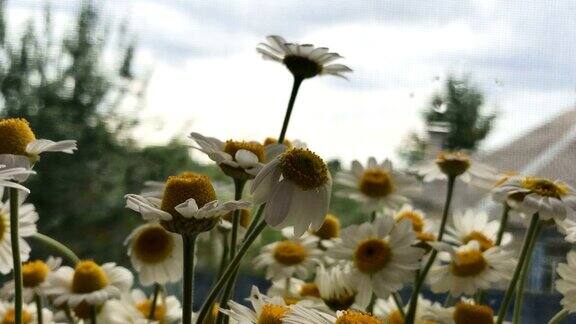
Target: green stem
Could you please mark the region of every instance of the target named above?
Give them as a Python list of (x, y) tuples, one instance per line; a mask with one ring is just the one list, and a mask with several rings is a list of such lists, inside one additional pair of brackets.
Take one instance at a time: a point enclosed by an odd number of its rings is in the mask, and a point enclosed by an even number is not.
[(248, 237), (255, 229), (258, 225), (263, 213), (265, 206), (265, 204), (261, 204), (263, 205), (260, 205), (257, 211), (247, 230), (246, 229), (245, 237), (243, 242), (245, 241), (246, 237)]
[(298, 77), (294, 77), (294, 80), (292, 88), (291, 94), (285, 115), (280, 135), (278, 139), (278, 143), (282, 144), (285, 138), (285, 136), (290, 119), (295, 101), (298, 91), (303, 80), (303, 79)]
[(23, 291), (22, 282), (22, 275), (19, 242), (19, 213), (18, 190), (14, 188), (9, 188), (10, 204), (10, 223), (12, 251), (13, 267), (15, 290), (14, 310), (15, 312), (15, 324), (22, 324), (22, 289)]
[(373, 293), (372, 294), (371, 299), (367, 307), (367, 309), (369, 313), (373, 313), (374, 312), (374, 308), (377, 300), (377, 296)]
[(150, 309), (148, 316), (148, 319), (153, 320), (155, 319), (155, 315), (157, 302), (159, 293), (161, 288), (159, 283), (155, 283), (154, 286), (154, 290), (151, 304)]
[[(406, 324), (414, 324), (417, 307), (417, 300), (426, 277), (433, 264), (438, 253), (437, 250), (433, 250), (424, 268), (417, 275), (408, 310), (406, 317)], [(437, 241), (441, 242), (444, 235), (451, 204), (456, 177), (454, 176), (449, 176), (447, 183), (447, 192), (443, 210), (441, 222), (439, 231)]]
[(218, 274), (216, 278), (216, 279), (220, 278), (225, 268), (228, 259), (229, 249), (228, 236), (227, 232), (222, 234), (222, 239), (223, 249), (219, 267)]
[(43, 324), (43, 311), (42, 313), (43, 308), (42, 301), (42, 297), (37, 294), (35, 294), (34, 297), (36, 306), (37, 314), (37, 324)]
[(50, 237), (40, 233), (36, 233), (31, 237), (40, 243), (56, 251), (66, 259), (73, 265), (77, 264), (80, 260), (78, 256), (70, 249), (60, 242)]
[(370, 222), (374, 222), (376, 218), (376, 211), (372, 211), (370, 215)]
[(247, 234), (235, 257), (231, 260), (223, 274), (212, 288), (206, 297), (198, 316), (197, 323), (203, 323), (218, 295), (220, 291), (228, 281), (234, 274), (243, 257), (247, 252), (250, 246), (266, 227), (266, 222), (262, 220), (255, 227), (253, 231)]
[(499, 310), (498, 317), (496, 324), (502, 324), (506, 315), (508, 307), (510, 303), (511, 299), (516, 287), (522, 269), (529, 251), (531, 240), (538, 226), (539, 217), (536, 212), (531, 218), (530, 224), (527, 231), (521, 250), (517, 265), (512, 278), (507, 289), (503, 300)]
[(525, 263), (522, 267), (518, 284), (517, 285), (515, 299), (513, 317), (512, 324), (519, 324), (521, 316), (523, 300), (524, 296), (524, 288), (529, 271), (533, 253), (534, 248), (536, 244), (539, 233), (542, 227), (542, 222), (539, 222), (535, 231), (530, 241), (530, 245), (528, 250), (528, 254), (526, 258)]
[(90, 306), (90, 312), (91, 324), (97, 324), (97, 312), (96, 307), (97, 306), (94, 305)]
[(505, 230), (507, 226), (508, 218), (510, 209), (511, 209), (509, 205), (505, 202), (504, 201), (501, 219), (501, 221), (495, 244), (497, 246), (501, 245), (501, 244)]
[(184, 255), (183, 259), (184, 267), (183, 292), (183, 304), (182, 309), (183, 313), (182, 318), (183, 319), (182, 324), (192, 324), (192, 320), (194, 285), (194, 263), (195, 245), (197, 236), (196, 234), (190, 235), (184, 234), (182, 235), (184, 250)]
[(398, 292), (394, 292), (393, 294), (392, 292), (392, 297), (403, 319), (405, 319), (406, 315), (404, 309), (402, 299), (399, 293)]
[(550, 324), (557, 324), (569, 315), (569, 311), (565, 309), (563, 309), (554, 315), (554, 317), (547, 323)]

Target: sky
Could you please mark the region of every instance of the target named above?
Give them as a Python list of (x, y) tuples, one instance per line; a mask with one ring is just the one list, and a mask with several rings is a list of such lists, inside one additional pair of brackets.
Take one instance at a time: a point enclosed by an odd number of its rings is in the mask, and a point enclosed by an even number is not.
[[(481, 148), (486, 151), (505, 144), (555, 115), (574, 106), (576, 89), (576, 2), (569, 0), (547, 0), (502, 1), (490, 0), (318, 1), (294, 0), (280, 1), (258, 0), (232, 1), (210, 0), (106, 0), (101, 2), (105, 18), (113, 25), (127, 20), (132, 34), (137, 40), (137, 66), (140, 71), (152, 71), (145, 108), (141, 111), (143, 123), (134, 135), (144, 144), (161, 144), (175, 136), (183, 137), (192, 131), (223, 139), (261, 140), (279, 133), (292, 82), (290, 73), (279, 64), (262, 60), (254, 48), (270, 34), (282, 35), (287, 41), (327, 47), (345, 57), (340, 62), (354, 69), (348, 81), (336, 78), (322, 77), (306, 80), (298, 97), (287, 135), (290, 139), (300, 139), (326, 159), (337, 158), (347, 161), (375, 156), (379, 159), (394, 158), (403, 138), (411, 131), (423, 131), (421, 112), (449, 74), (468, 76), (486, 95), (485, 112), (497, 111), (499, 115), (495, 128)], [(29, 17), (40, 14), (45, 1), (9, 0), (9, 24), (20, 29)], [(52, 1), (55, 24), (62, 30), (70, 30), (78, 4), (77, 0)]]

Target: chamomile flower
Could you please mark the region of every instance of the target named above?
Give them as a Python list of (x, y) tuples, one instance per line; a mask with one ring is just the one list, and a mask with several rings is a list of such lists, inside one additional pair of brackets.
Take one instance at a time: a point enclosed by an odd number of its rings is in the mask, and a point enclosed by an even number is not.
[(169, 282), (176, 282), (181, 279), (183, 268), (182, 262), (183, 254), (183, 247), (182, 238), (178, 235), (166, 230), (158, 223), (147, 223), (134, 229), (124, 242), (128, 247), (128, 253), (133, 267), (138, 273), (139, 281), (145, 286), (155, 284), (153, 283), (165, 284)]
[(458, 247), (453, 247), (443, 243), (433, 243), (434, 247), (442, 251), (439, 255), (440, 262), (432, 267), (429, 273), (428, 280), (431, 286), (432, 291), (438, 293), (449, 292), (452, 296), (471, 295), (481, 289), (489, 289), (491, 285), (504, 280), (509, 280), (516, 265), (516, 262), (511, 252), (503, 250), (501, 247), (495, 246), (483, 251), (477, 240), (471, 240), (465, 245)]
[(567, 218), (562, 221), (560, 221), (556, 222), (558, 230), (563, 234), (565, 235), (565, 240), (568, 242), (572, 243), (576, 243), (576, 221), (573, 220), (569, 218)]
[(57, 271), (51, 273), (47, 280), (47, 286), (44, 291), (47, 296), (54, 296), (54, 305), (62, 305), (66, 304), (73, 308), (84, 302), (90, 305), (101, 305), (108, 300), (118, 298), (132, 286), (133, 278), (132, 274), (127, 269), (117, 266), (113, 263), (106, 263), (101, 266), (90, 260), (85, 260), (78, 262), (74, 269), (67, 266), (60, 267)]
[(285, 316), (289, 313), (291, 308), (287, 306), (283, 298), (279, 297), (269, 297), (263, 294), (261, 294), (257, 287), (253, 286), (249, 300), (252, 307), (250, 308), (231, 300), (228, 302), (230, 309), (221, 309), (221, 312), (226, 314), (234, 321), (244, 324), (254, 323), (263, 324), (282, 324)]
[(306, 235), (299, 237), (294, 236), (291, 228), (285, 228), (282, 232), (285, 238), (284, 240), (274, 242), (263, 247), (260, 254), (255, 258), (254, 263), (256, 268), (266, 268), (266, 278), (276, 280), (289, 278), (295, 276), (302, 278), (306, 278), (310, 272), (320, 260), (322, 252), (318, 247), (318, 239), (311, 235)]
[(290, 313), (285, 316), (282, 323), (287, 324), (387, 324), (383, 318), (356, 310), (337, 311), (335, 316), (330, 313), (312, 308), (308, 308), (302, 305), (294, 305), (291, 309)]
[[(426, 242), (431, 242), (436, 240), (436, 234), (438, 231), (438, 224), (433, 220), (427, 217), (423, 211), (416, 209), (408, 204), (404, 204), (402, 208), (393, 214), (393, 218), (397, 223), (406, 220), (410, 221), (412, 225), (412, 228), (415, 233), (418, 240), (422, 243), (427, 244)], [(388, 217), (384, 215), (383, 217)]]
[(322, 225), (319, 229), (309, 232), (320, 240), (320, 246), (322, 249), (326, 249), (332, 246), (336, 240), (340, 237), (341, 225), (339, 218), (333, 214), (327, 214)]
[(319, 229), (322, 225), (329, 206), (332, 183), (331, 176), (325, 163), (318, 155), (306, 149), (294, 148), (283, 153), (272, 160), (260, 171), (254, 180), (251, 190), (254, 202), (260, 204), (265, 203), (264, 216), (268, 225), (277, 228), (283, 228), (289, 226), (294, 226), (294, 234), (299, 237), (311, 227), (313, 231)]
[[(22, 118), (8, 118), (6, 119), (0, 119), (0, 138), (2, 138), (0, 145), (0, 163), (12, 167), (20, 167), (28, 169), (40, 159), (40, 154), (44, 152), (62, 152), (72, 154), (77, 148), (76, 141), (72, 140), (68, 140), (56, 142), (44, 139), (37, 139), (28, 122)], [(24, 181), (26, 177), (22, 177), (18, 181)]]
[(219, 222), (222, 216), (235, 209), (248, 208), (251, 204), (246, 201), (231, 201), (221, 204), (216, 199), (216, 193), (209, 178), (203, 175), (189, 172), (174, 176), (168, 177), (161, 199), (156, 197), (131, 194), (126, 195), (126, 207), (140, 213), (145, 220), (149, 221), (160, 222), (163, 227), (169, 231), (180, 234), (196, 234), (210, 230)]
[(21, 167), (8, 167), (4, 164), (0, 163), (0, 194), (4, 191), (4, 187), (9, 188), (15, 188), (23, 191), (29, 194), (30, 190), (19, 184), (15, 181), (25, 181), (30, 174), (35, 174), (35, 172)]
[[(27, 242), (23, 239), (34, 235), (37, 231), (36, 222), (38, 221), (39, 217), (33, 205), (25, 203), (24, 202), (28, 195), (21, 194), (19, 197), (18, 220), (19, 228), (19, 237), (20, 258), (23, 263), (28, 260), (31, 249)], [(3, 189), (5, 188), (0, 187), (0, 261), (0, 273), (5, 274), (9, 273), (13, 269), (12, 248), (10, 222), (10, 207), (9, 201), (2, 201)]]
[[(109, 324), (132, 324), (141, 323), (145, 324), (150, 322), (149, 318), (151, 314), (151, 309), (152, 301), (140, 289), (134, 289), (128, 294), (124, 294), (120, 300), (111, 300), (106, 303), (102, 312), (103, 322)], [(168, 324), (175, 323), (180, 320), (182, 313), (180, 302), (175, 296), (168, 296), (164, 299), (158, 297), (154, 313), (153, 320), (163, 324)]]
[(282, 297), (287, 305), (292, 305), (304, 300), (320, 301), (320, 296), (318, 288), (315, 282), (307, 282), (298, 278), (292, 277), (273, 281), (271, 287), (267, 290), (267, 295), (271, 297), (277, 296)]
[(404, 284), (412, 281), (416, 270), (420, 267), (420, 259), (424, 253), (422, 249), (412, 246), (416, 240), (416, 236), (412, 229), (411, 222), (405, 221), (396, 224), (392, 217), (379, 217), (374, 222), (350, 226), (342, 231), (341, 241), (328, 251), (330, 256), (349, 267), (358, 291), (357, 302), (362, 305), (366, 305), (374, 292), (379, 298), (388, 298), (391, 292), (399, 291)]
[[(453, 225), (447, 227), (447, 232), (446, 241), (460, 245), (464, 245), (473, 240), (476, 240), (479, 244), (481, 250), (484, 251), (495, 246), (497, 238), (498, 231), (500, 227), (500, 220), (489, 221), (489, 217), (487, 213), (483, 212), (476, 212), (469, 209), (462, 213), (455, 213), (453, 216)], [(513, 236), (509, 233), (504, 233), (502, 240), (501, 245), (506, 245), (511, 242)]]
[[(485, 324), (491, 324), (495, 323), (494, 312), (492, 308), (486, 305), (478, 304), (471, 299), (463, 299), (451, 308), (451, 321), (448, 320), (444, 321), (448, 323), (461, 324), (468, 324), (472, 323)], [(511, 323), (509, 322), (503, 322), (506, 323)]]
[[(393, 298), (389, 297), (388, 299), (378, 299), (375, 304), (373, 313), (378, 316), (384, 319), (387, 324), (404, 324), (404, 319)], [(436, 323), (429, 314), (434, 313), (446, 312), (445, 308), (440, 303), (431, 301), (419, 295), (417, 310), (415, 316), (415, 324), (431, 324)], [(404, 311), (406, 312), (408, 307), (404, 307)]]
[(565, 183), (544, 178), (525, 176), (519, 177), (512, 177), (492, 191), (492, 195), (495, 200), (501, 202), (507, 202), (514, 209), (528, 215), (539, 214), (541, 220), (546, 220), (553, 219), (557, 221), (564, 220), (568, 214), (575, 216), (576, 202), (576, 195), (573, 188)]
[(358, 291), (354, 281), (352, 277), (352, 273), (348, 267), (337, 265), (327, 269), (322, 265), (321, 263), (316, 272), (315, 284), (318, 290), (319, 296), (327, 307), (333, 311), (346, 310), (352, 308), (364, 309), (368, 304), (363, 301), (357, 301), (356, 298)]
[[(0, 301), (0, 323), (7, 324), (11, 324), (15, 323), (15, 312), (13, 303), (9, 303), (4, 301)], [(26, 324), (38, 324), (38, 316), (37, 307), (35, 303), (29, 304), (24, 303), (22, 311), (22, 322)], [(42, 308), (42, 318), (44, 324), (55, 324), (52, 312), (46, 308)]]
[(557, 272), (561, 279), (556, 280), (556, 289), (563, 295), (563, 299), (561, 301), (562, 307), (572, 313), (576, 312), (576, 252), (570, 251), (567, 255), (567, 263), (561, 263), (558, 265)]
[(324, 47), (315, 47), (310, 44), (305, 44), (287, 43), (281, 36), (272, 35), (267, 37), (268, 43), (260, 43), (256, 50), (261, 54), (264, 59), (275, 61), (285, 65), (288, 70), (297, 78), (301, 80), (319, 75), (332, 75), (344, 78), (343, 73), (352, 72), (350, 68), (341, 64), (327, 64), (341, 58), (339, 54), (329, 52), (329, 49)]
[[(61, 258), (57, 258), (50, 256), (46, 261), (38, 260), (30, 261), (22, 264), (23, 294), (23, 299), (28, 302), (32, 301), (35, 295), (42, 296), (44, 295), (44, 290), (47, 277), (54, 271), (60, 267), (62, 260)], [(13, 280), (6, 283), (2, 288), (1, 295), (9, 298), (14, 295), (15, 285)]]
[(352, 162), (351, 170), (339, 172), (335, 180), (346, 188), (339, 192), (339, 195), (355, 200), (362, 204), (363, 208), (368, 211), (375, 211), (383, 208), (390, 209), (396, 209), (409, 201), (406, 196), (418, 191), (412, 179), (393, 169), (392, 162), (388, 160), (378, 163), (375, 158), (370, 157), (365, 167), (356, 160)]
[(421, 165), (414, 169), (415, 172), (423, 177), (424, 182), (430, 182), (436, 180), (446, 180), (449, 176), (453, 177), (457, 177), (465, 183), (469, 183), (486, 179), (495, 179), (496, 172), (493, 168), (478, 162), (471, 160), (469, 156), (463, 152), (440, 152), (435, 160), (429, 161)]

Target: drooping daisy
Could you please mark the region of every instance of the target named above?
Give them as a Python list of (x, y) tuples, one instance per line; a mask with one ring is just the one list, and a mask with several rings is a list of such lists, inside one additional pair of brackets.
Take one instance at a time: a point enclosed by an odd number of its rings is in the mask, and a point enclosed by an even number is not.
[(252, 308), (250, 308), (231, 300), (228, 302), (230, 309), (221, 309), (222, 312), (229, 316), (232, 320), (243, 324), (247, 324), (251, 323), (258, 324), (264, 323), (269, 324), (282, 324), (285, 317), (290, 311), (291, 307), (287, 306), (283, 298), (279, 297), (269, 297), (261, 293), (256, 286), (253, 286), (249, 300), (251, 304)]
[[(485, 251), (494, 246), (496, 242), (498, 231), (500, 227), (500, 220), (489, 221), (489, 217), (487, 213), (483, 212), (476, 212), (470, 209), (462, 213), (455, 213), (453, 216), (453, 225), (447, 227), (447, 232), (446, 241), (460, 245), (464, 245), (472, 240), (476, 240), (479, 244), (481, 250)], [(513, 236), (509, 233), (504, 233), (502, 240), (501, 245), (506, 245), (511, 242)]]
[(458, 324), (468, 324), (472, 323), (485, 324), (491, 324), (495, 323), (494, 312), (492, 308), (486, 305), (481, 305), (476, 303), (470, 299), (464, 299), (456, 304), (452, 309), (451, 323)]
[(408, 204), (404, 204), (402, 208), (393, 214), (394, 219), (397, 223), (406, 220), (410, 221), (412, 225), (412, 228), (416, 235), (417, 239), (421, 241), (421, 243), (428, 244), (425, 242), (431, 242), (436, 240), (436, 235), (438, 231), (438, 224), (433, 220), (428, 218), (424, 212), (420, 210), (414, 208)]
[(55, 305), (62, 305), (66, 304), (73, 308), (84, 302), (90, 305), (101, 305), (106, 301), (111, 299), (118, 298), (132, 286), (133, 278), (132, 274), (127, 269), (117, 266), (113, 263), (106, 263), (101, 266), (90, 260), (79, 261), (74, 269), (67, 266), (60, 267), (59, 269), (48, 276), (47, 283), (45, 290), (46, 295), (53, 296)]
[[(49, 274), (56, 270), (61, 265), (62, 259), (50, 256), (46, 261), (38, 260), (30, 261), (22, 264), (23, 294), (24, 301), (31, 302), (35, 295), (42, 296), (44, 295), (45, 282)], [(13, 279), (7, 282), (2, 288), (1, 295), (9, 298), (13, 296), (15, 287)]]
[(221, 216), (235, 209), (251, 207), (248, 201), (231, 201), (221, 204), (216, 199), (216, 194), (209, 178), (203, 175), (188, 172), (175, 176), (168, 177), (163, 194), (161, 199), (155, 197), (130, 194), (126, 195), (126, 207), (142, 214), (143, 218), (148, 221), (160, 222), (163, 227), (169, 231), (180, 234), (196, 234), (210, 230), (220, 221)]
[(561, 279), (556, 280), (556, 289), (563, 295), (563, 299), (561, 301), (562, 307), (572, 313), (576, 312), (576, 251), (571, 251), (566, 255), (567, 263), (561, 263), (558, 265), (557, 272)]
[(380, 217), (371, 223), (364, 223), (360, 225), (353, 225), (343, 230), (341, 236), (342, 240), (328, 251), (332, 257), (350, 267), (351, 276), (355, 281), (358, 292), (357, 303), (365, 305), (369, 302), (373, 292), (380, 298), (388, 298), (390, 293), (401, 289), (404, 284), (413, 280), (415, 270), (420, 267), (420, 259), (425, 251), (412, 246), (416, 240), (416, 236), (412, 229), (411, 222), (405, 221), (396, 224), (392, 217)]
[[(378, 299), (375, 304), (373, 313), (378, 316), (384, 319), (386, 324), (404, 324), (404, 319), (393, 298), (389, 297), (388, 299)], [(418, 300), (418, 304), (415, 317), (415, 324), (428, 324), (443, 323), (445, 322), (435, 321), (430, 314), (433, 313), (437, 313), (446, 312), (446, 310), (440, 303), (431, 301), (419, 295)], [(407, 311), (408, 307), (404, 307), (404, 311)]]
[(281, 36), (272, 35), (267, 37), (268, 44), (264, 43), (260, 43), (256, 50), (261, 54), (264, 59), (272, 60), (281, 63), (297, 78), (301, 80), (319, 75), (332, 75), (345, 78), (342, 73), (353, 72), (350, 68), (341, 64), (327, 64), (342, 57), (338, 54), (329, 52), (329, 48), (321, 47), (317, 48), (310, 44), (305, 44), (287, 43)]
[(565, 219), (567, 215), (576, 215), (576, 195), (573, 188), (566, 184), (560, 181), (555, 181), (544, 178), (525, 176), (513, 177), (492, 191), (492, 195), (495, 200), (501, 202), (507, 202), (513, 208), (527, 215), (539, 214), (541, 220), (555, 219), (557, 222)]
[[(13, 303), (9, 303), (4, 301), (0, 301), (0, 323), (5, 324), (11, 324), (15, 323), (15, 312)], [(23, 324), (38, 324), (38, 314), (36, 304), (28, 304), (24, 303), (22, 311), (22, 320)], [(53, 314), (50, 310), (46, 308), (42, 308), (42, 318), (44, 324), (55, 324), (53, 318)]]
[(4, 164), (0, 163), (0, 194), (4, 189), (3, 187), (11, 188), (15, 188), (23, 191), (29, 194), (30, 190), (14, 181), (25, 181), (30, 174), (35, 174), (35, 172), (21, 167), (8, 167)]
[(255, 258), (254, 262), (255, 268), (266, 268), (266, 278), (276, 280), (289, 278), (296, 276), (305, 279), (320, 260), (322, 252), (318, 247), (318, 238), (307, 234), (300, 237), (295, 237), (291, 228), (286, 228), (282, 230), (285, 239), (280, 241), (274, 242), (263, 247), (259, 255)]
[(254, 180), (251, 190), (254, 202), (260, 204), (265, 203), (264, 216), (268, 225), (277, 228), (283, 228), (289, 226), (294, 226), (294, 232), (296, 236), (300, 236), (310, 228), (315, 231), (320, 228), (328, 211), (332, 184), (332, 180), (326, 164), (319, 156), (307, 149), (294, 148), (280, 155), (267, 164), (258, 174)]
[(478, 162), (471, 160), (469, 156), (463, 152), (440, 152), (435, 160), (430, 161), (412, 170), (423, 177), (424, 182), (430, 182), (436, 180), (445, 180), (450, 176), (457, 177), (465, 183), (469, 183), (473, 181), (478, 181), (484, 179), (495, 179), (496, 172), (493, 168)]
[(308, 308), (301, 305), (293, 305), (290, 311), (285, 317), (282, 323), (287, 324), (388, 324), (383, 319), (377, 316), (366, 313), (356, 310), (337, 311), (335, 317), (333, 314), (312, 308)]
[(417, 191), (412, 179), (393, 169), (392, 162), (388, 160), (378, 163), (375, 158), (371, 157), (368, 161), (366, 167), (356, 160), (352, 162), (351, 170), (339, 173), (336, 178), (337, 182), (347, 187), (338, 194), (340, 195), (355, 200), (361, 203), (363, 208), (368, 211), (375, 211), (383, 208), (392, 209), (397, 209), (408, 201), (407, 195), (411, 194)]
[[(77, 148), (76, 141), (72, 140), (68, 140), (56, 142), (44, 139), (37, 139), (28, 122), (22, 118), (8, 118), (6, 119), (0, 119), (0, 138), (2, 138), (0, 145), (0, 163), (12, 167), (20, 167), (28, 169), (40, 159), (40, 154), (44, 152), (62, 152), (72, 154)], [(25, 177), (18, 179), (18, 181), (24, 181)]]
[(480, 244), (475, 240), (471, 240), (465, 245), (458, 247), (453, 247), (443, 243), (433, 243), (435, 248), (449, 253), (439, 253), (440, 262), (432, 267), (427, 278), (431, 286), (432, 291), (437, 293), (449, 292), (452, 296), (469, 295), (474, 294), (477, 290), (490, 288), (491, 285), (503, 280), (509, 280), (514, 270), (516, 263), (512, 253), (497, 246), (492, 247), (482, 252)]
[(282, 297), (287, 305), (292, 305), (304, 300), (320, 301), (320, 294), (317, 286), (315, 282), (307, 282), (297, 278), (293, 277), (290, 278), (273, 281), (271, 287), (267, 290), (267, 295), (271, 297), (277, 296)]
[(132, 267), (138, 272), (139, 280), (145, 286), (155, 284), (153, 283), (165, 284), (169, 282), (176, 282), (181, 279), (183, 268), (182, 260), (183, 256), (183, 245), (181, 236), (165, 230), (159, 223), (147, 223), (136, 228), (127, 238), (125, 243), (128, 247), (128, 255), (131, 261)]
[[(113, 300), (106, 302), (104, 308), (110, 308), (102, 310), (102, 315), (104, 323), (111, 324), (125, 324), (148, 323), (150, 318), (152, 301), (140, 289), (133, 289), (130, 294), (124, 294), (120, 300)], [(180, 302), (175, 296), (168, 296), (164, 299), (158, 297), (153, 318), (157, 323), (166, 324), (175, 323), (180, 320), (182, 313)]]
[(357, 301), (358, 290), (352, 277), (352, 274), (349, 268), (337, 265), (327, 269), (321, 264), (317, 269), (316, 274), (315, 283), (318, 290), (319, 296), (327, 307), (333, 311), (346, 310), (352, 308), (364, 309), (367, 305), (364, 301)]
[[(24, 262), (28, 260), (31, 249), (27, 242), (23, 239), (34, 235), (37, 231), (36, 222), (38, 221), (39, 217), (33, 205), (31, 204), (23, 203), (27, 196), (22, 193), (19, 197), (18, 220), (20, 241), (19, 239), (20, 257), (21, 261)], [(10, 206), (9, 201), (2, 201), (2, 199), (4, 188), (0, 187), (0, 269), (0, 273), (5, 274), (9, 273), (13, 269), (12, 248), (10, 222)]]

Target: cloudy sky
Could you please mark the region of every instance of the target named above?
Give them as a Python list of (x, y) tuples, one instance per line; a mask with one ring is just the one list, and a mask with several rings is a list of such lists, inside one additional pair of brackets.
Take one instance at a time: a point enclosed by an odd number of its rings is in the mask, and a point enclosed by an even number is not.
[[(103, 10), (110, 21), (117, 23), (127, 17), (132, 32), (138, 39), (138, 65), (141, 70), (153, 70), (143, 117), (145, 123), (136, 135), (145, 143), (162, 143), (172, 136), (194, 131), (221, 138), (261, 139), (278, 134), (291, 85), (291, 76), (281, 65), (260, 59), (253, 48), (269, 34), (280, 34), (290, 41), (329, 47), (346, 58), (341, 62), (355, 69), (348, 81), (326, 77), (312, 79), (304, 82), (288, 131), (288, 137), (301, 139), (326, 158), (339, 157), (347, 161), (370, 156), (393, 157), (403, 137), (409, 131), (422, 129), (420, 112), (448, 74), (469, 75), (486, 94), (486, 111), (498, 110), (500, 114), (496, 128), (482, 149), (488, 150), (503, 144), (558, 113), (573, 106), (576, 92), (576, 2), (569, 0), (454, 0), (320, 1), (298, 0), (276, 1), (262, 0), (240, 1), (203, 0), (108, 0), (103, 2)], [(10, 0), (9, 23), (15, 27), (22, 26), (27, 18), (40, 12), (45, 1)], [(52, 1), (58, 28), (69, 29), (78, 6), (76, 1)]]

